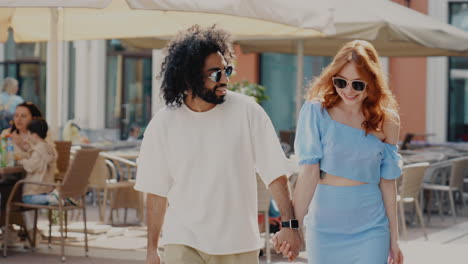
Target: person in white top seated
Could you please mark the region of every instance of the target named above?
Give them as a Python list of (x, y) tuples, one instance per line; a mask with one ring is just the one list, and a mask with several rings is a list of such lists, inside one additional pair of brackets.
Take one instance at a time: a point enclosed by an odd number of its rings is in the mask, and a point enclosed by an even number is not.
[(8, 128), (12, 125), (10, 123), (13, 119), (15, 113), (16, 107), (20, 104), (24, 102), (24, 101), (21, 97), (17, 95), (19, 89), (18, 82), (15, 78), (8, 77), (3, 81), (2, 93), (0, 93), (0, 131)]
[(134, 124), (130, 126), (127, 141), (131, 142), (138, 141), (140, 136), (141, 128), (136, 124)]
[[(214, 26), (207, 28), (195, 26), (182, 32), (168, 44), (166, 56), (162, 65), (162, 93), (166, 106), (154, 116), (145, 131), (140, 151), (135, 189), (148, 193), (147, 200), (148, 243), (146, 264), (160, 263), (157, 247), (164, 245), (164, 264), (235, 263), (249, 264), (258, 263), (258, 252), (262, 248), (257, 221), (257, 199), (256, 170), (269, 188), (279, 208), (284, 228), (280, 231), (279, 240), (290, 243), (291, 249), (289, 256), (291, 260), (297, 256), (301, 243), (300, 233), (297, 229), (285, 175), (289, 172), (288, 162), (282, 150), (271, 121), (264, 110), (250, 97), (227, 90), (228, 78), (232, 72), (233, 49), (229, 33)], [(158, 241), (163, 228), (162, 240)]]

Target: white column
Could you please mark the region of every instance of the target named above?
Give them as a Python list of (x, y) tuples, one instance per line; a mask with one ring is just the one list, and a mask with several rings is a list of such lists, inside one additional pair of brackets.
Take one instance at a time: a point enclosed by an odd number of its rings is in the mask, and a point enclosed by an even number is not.
[(69, 111), (69, 99), (68, 101), (69, 93), (69, 77), (70, 73), (69, 64), (69, 48), (70, 42), (62, 42), (62, 65), (63, 65), (59, 71), (61, 78), (60, 84), (61, 89), (60, 104), (60, 110), (59, 110), (61, 114), (58, 125), (59, 128), (63, 128), (63, 127), (68, 119)]
[(89, 96), (88, 100), (89, 114), (89, 129), (103, 129), (105, 126), (105, 119), (106, 81), (106, 40), (92, 40), (90, 43), (90, 48), (88, 62), (88, 78)]
[(49, 130), (51, 133), (53, 138), (58, 138), (58, 123), (60, 119), (59, 107), (60, 101), (59, 75), (60, 73), (60, 46), (58, 37), (59, 31), (59, 12), (57, 8), (50, 8), (51, 15), (50, 28), (50, 39), (47, 46), (47, 62), (46, 85), (47, 88), (46, 93), (46, 119), (49, 125)]
[(384, 74), (385, 74), (388, 79), (389, 75), (389, 58), (387, 57), (379, 57), (381, 65), (382, 70)]
[[(436, 135), (427, 139), (433, 143), (439, 143), (447, 141), (448, 103), (448, 57), (428, 57), (427, 62), (427, 79), (426, 102), (426, 132), (435, 134)], [(448, 0), (429, 0), (429, 4), (428, 11), (429, 15), (445, 23), (448, 22)]]
[(152, 115), (156, 114), (160, 109), (164, 107), (164, 99), (163, 101), (160, 87), (161, 89), (161, 80), (157, 79), (156, 77), (160, 74), (162, 62), (163, 62), (164, 58), (163, 50), (161, 49), (153, 49), (152, 52), (152, 70), (153, 74), (152, 83)]
[(88, 64), (89, 41), (80, 40), (82, 41), (74, 41), (75, 49), (75, 120), (78, 124), (84, 128), (89, 128), (89, 112), (90, 106), (89, 99), (90, 95), (88, 92), (89, 88), (88, 75), (88, 67), (90, 67), (89, 62)]

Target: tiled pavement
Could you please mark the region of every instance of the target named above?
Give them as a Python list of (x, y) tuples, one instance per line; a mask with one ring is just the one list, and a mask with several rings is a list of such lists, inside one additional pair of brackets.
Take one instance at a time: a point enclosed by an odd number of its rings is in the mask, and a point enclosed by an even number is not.
[[(417, 225), (408, 227), (408, 236), (407, 241), (401, 241), (400, 244), (405, 256), (405, 264), (411, 264), (468, 263), (468, 217), (458, 217), (456, 225), (451, 217), (447, 216), (443, 220), (437, 216), (433, 216), (428, 226), (429, 240), (425, 241), (420, 229)], [(131, 264), (144, 263), (145, 255), (145, 250), (141, 248), (126, 249), (121, 247), (117, 249), (106, 249), (98, 246), (99, 243), (95, 242), (95, 246), (90, 247), (89, 257), (85, 257), (83, 247), (79, 246), (70, 246), (66, 247), (67, 263), (78, 264), (105, 264), (110, 263), (117, 264), (126, 263)], [(40, 244), (37, 249), (33, 252), (18, 247), (9, 251), (9, 256), (5, 258), (0, 257), (0, 264), (7, 263), (17, 264), (21, 263), (30, 264), (61, 263), (59, 255), (59, 248), (56, 244), (50, 250), (46, 244)], [(289, 263), (279, 255), (272, 253), (273, 259), (273, 263)], [(302, 252), (298, 259), (291, 263), (307, 263), (306, 257), (306, 253)], [(90, 219), (98, 219), (94, 208), (90, 207)], [(260, 257), (260, 263), (266, 263), (265, 257)], [(144, 236), (140, 236), (140, 244), (144, 244)], [(115, 237), (116, 241), (120, 239), (127, 239), (124, 237)], [(111, 245), (112, 243), (103, 242), (103, 244)], [(122, 244), (127, 244), (132, 242), (125, 242)]]

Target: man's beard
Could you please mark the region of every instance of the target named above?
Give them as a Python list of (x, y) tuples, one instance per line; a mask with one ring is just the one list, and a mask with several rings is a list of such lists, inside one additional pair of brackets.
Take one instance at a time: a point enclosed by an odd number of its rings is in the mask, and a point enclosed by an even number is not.
[(209, 103), (216, 104), (221, 104), (225, 102), (225, 98), (224, 100), (225, 95), (219, 96), (216, 95), (216, 92), (217, 88), (224, 87), (227, 85), (218, 85), (220, 86), (216, 86), (212, 89), (209, 89), (205, 87), (201, 92), (196, 92), (196, 94), (195, 95), (199, 97), (205, 101)]

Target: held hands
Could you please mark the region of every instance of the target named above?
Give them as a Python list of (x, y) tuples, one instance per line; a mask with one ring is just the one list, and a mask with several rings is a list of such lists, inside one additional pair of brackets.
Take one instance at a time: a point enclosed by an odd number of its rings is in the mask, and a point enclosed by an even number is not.
[(299, 254), (300, 249), (302, 245), (302, 241), (300, 231), (296, 229), (287, 228), (283, 228), (273, 236), (272, 241), (275, 247), (277, 253), (282, 253), (284, 257), (287, 257), (289, 261), (293, 261)]

